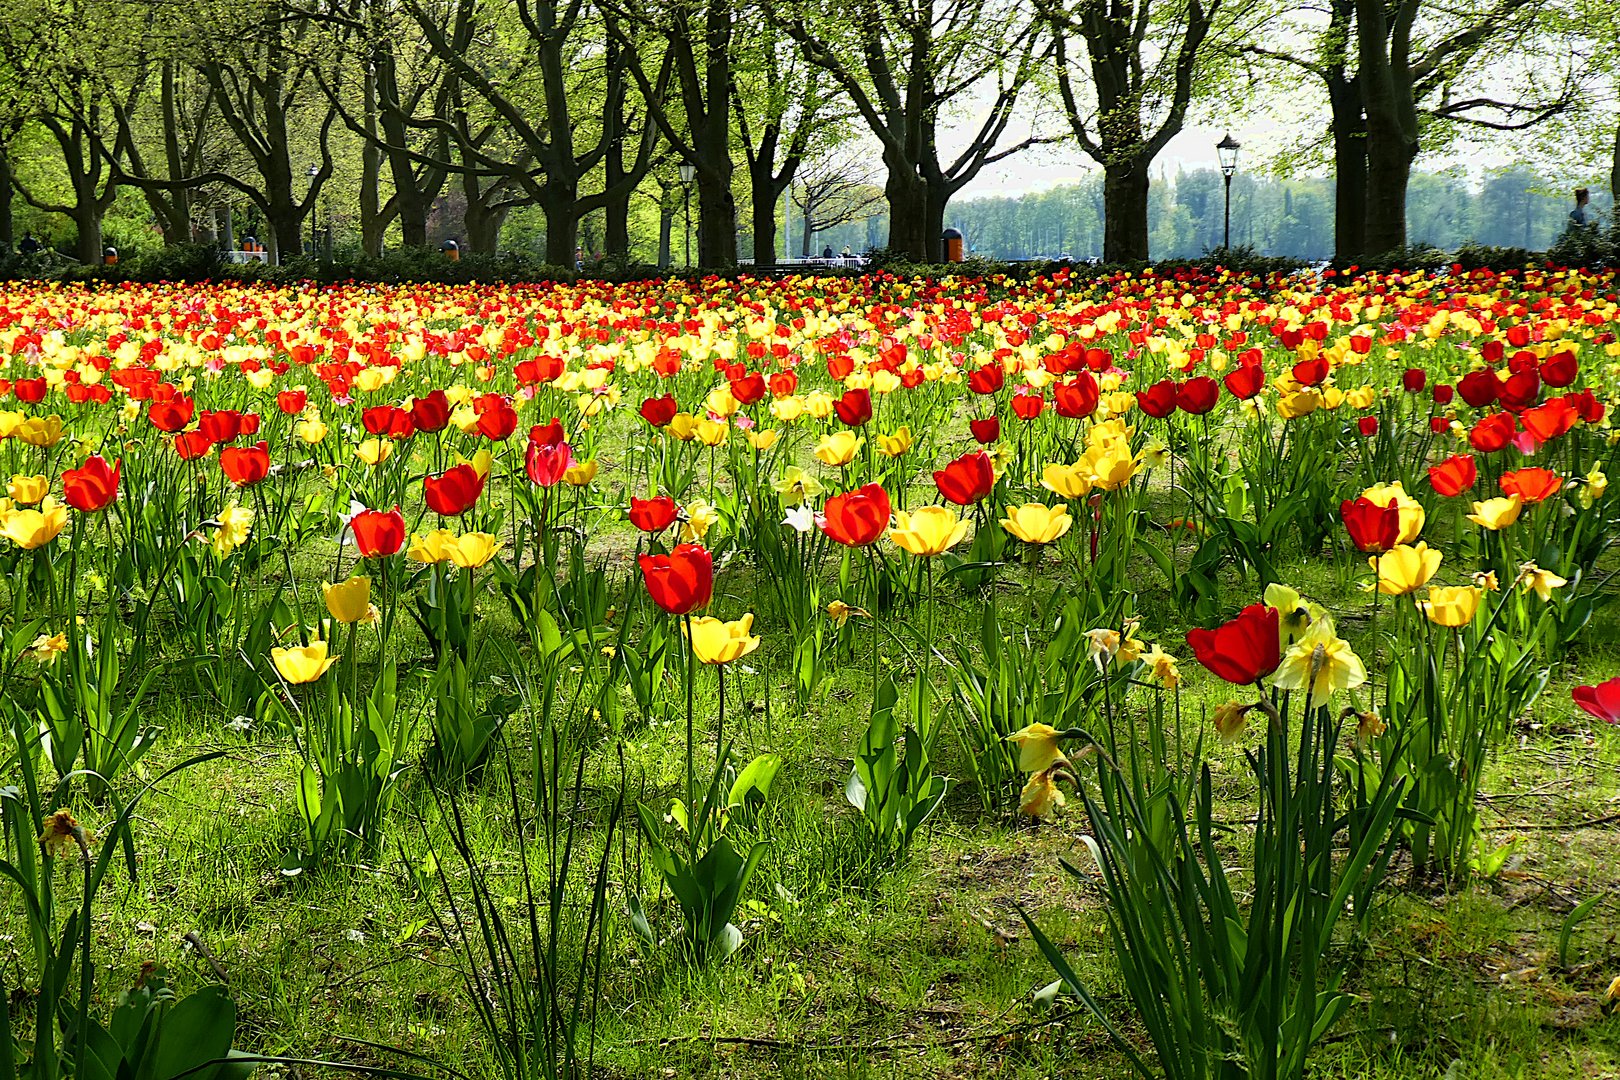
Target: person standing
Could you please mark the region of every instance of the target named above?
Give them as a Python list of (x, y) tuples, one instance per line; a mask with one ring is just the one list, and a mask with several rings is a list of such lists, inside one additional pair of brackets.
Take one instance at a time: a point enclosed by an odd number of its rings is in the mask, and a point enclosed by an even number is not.
[(1575, 208), (1570, 212), (1569, 217), (1571, 224), (1575, 226), (1597, 225), (1597, 216), (1591, 205), (1589, 189), (1583, 186), (1575, 189)]

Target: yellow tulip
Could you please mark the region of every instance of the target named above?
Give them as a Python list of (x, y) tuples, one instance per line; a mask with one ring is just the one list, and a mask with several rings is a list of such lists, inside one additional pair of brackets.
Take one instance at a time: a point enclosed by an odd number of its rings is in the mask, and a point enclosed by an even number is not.
[(760, 637), (751, 635), (753, 615), (749, 613), (736, 620), (728, 622), (712, 617), (700, 617), (690, 620), (690, 639), (695, 656), (701, 662), (707, 664), (726, 664), (754, 651), (760, 645)]
[(17, 505), (28, 506), (39, 502), (49, 491), (49, 478), (43, 475), (16, 474), (10, 481), (7, 488), (8, 495)]
[(1411, 544), (1417, 539), (1425, 522), (1425, 513), (1421, 505), (1404, 491), (1402, 484), (1398, 482), (1375, 485), (1362, 492), (1361, 497), (1380, 507), (1386, 507), (1392, 502), (1396, 503), (1399, 522), (1399, 530), (1396, 540), (1396, 544)]
[(720, 445), (726, 441), (730, 429), (728, 424), (723, 421), (706, 417), (696, 422), (694, 431), (697, 438), (704, 446), (715, 447)]
[(1295, 419), (1311, 414), (1324, 403), (1321, 394), (1314, 386), (1279, 395), (1276, 404), (1276, 411), (1283, 419)]
[(60, 416), (53, 414), (45, 417), (24, 419), (17, 427), (14, 433), (16, 438), (32, 446), (46, 448), (53, 446), (60, 440), (63, 434), (63, 424)]
[(491, 533), (475, 532), (462, 535), (446, 546), (446, 553), (453, 564), (462, 568), (478, 568), (489, 562), (500, 548), (500, 541)]
[(762, 430), (750, 430), (745, 433), (745, 437), (752, 448), (759, 452), (767, 452), (775, 446), (779, 439), (780, 433), (779, 429), (764, 429)]
[(296, 685), (314, 682), (336, 663), (337, 658), (328, 655), (328, 646), (326, 642), (317, 640), (306, 646), (271, 649), (271, 658), (276, 670), (287, 683)]
[(823, 420), (827, 419), (832, 415), (834, 407), (834, 398), (829, 394), (820, 390), (815, 390), (806, 395), (804, 399), (804, 408), (814, 419)]
[(891, 434), (879, 434), (878, 439), (878, 448), (883, 455), (891, 458), (898, 457), (906, 453), (914, 444), (914, 438), (909, 426), (902, 426)]
[(376, 466), (385, 462), (392, 456), (394, 449), (394, 443), (378, 438), (370, 438), (362, 441), (356, 448), (355, 456), (369, 466)]
[(1441, 626), (1455, 628), (1467, 625), (1473, 620), (1484, 592), (1476, 586), (1461, 586), (1453, 587), (1431, 586), (1428, 591), (1428, 600), (1419, 605), (1430, 621)]
[(1523, 506), (1522, 498), (1517, 494), (1507, 497), (1496, 497), (1480, 502), (1473, 502), (1474, 512), (1468, 515), (1468, 520), (1488, 530), (1497, 531), (1509, 527), (1518, 520)]
[(328, 612), (334, 620), (345, 625), (351, 625), (357, 622), (370, 621), (376, 617), (376, 612), (370, 602), (370, 578), (366, 576), (354, 576), (341, 583), (322, 583), (322, 591)]
[(450, 550), (456, 543), (456, 536), (447, 529), (438, 529), (423, 535), (413, 537), (407, 550), (407, 557), (414, 561), (426, 564), (432, 564), (448, 560), (450, 556)]
[(665, 428), (669, 434), (682, 441), (690, 441), (695, 433), (698, 421), (696, 417), (689, 413), (678, 411)]
[(772, 401), (770, 408), (771, 415), (780, 422), (786, 424), (794, 422), (805, 412), (805, 404), (802, 398), (795, 396), (790, 396)]
[(1369, 566), (1378, 573), (1378, 591), (1385, 595), (1406, 595), (1425, 585), (1433, 576), (1442, 561), (1442, 552), (1430, 549), (1425, 542), (1414, 545), (1400, 545), (1381, 555), (1369, 557)]
[(1139, 464), (1128, 445), (1122, 441), (1088, 450), (1081, 460), (1088, 468), (1092, 486), (1105, 491), (1114, 491), (1126, 483), (1139, 471)]
[(1067, 533), (1072, 524), (1072, 519), (1066, 506), (1049, 507), (1039, 503), (1028, 503), (1009, 510), (1008, 516), (1000, 521), (1008, 533), (1026, 543), (1042, 545), (1050, 543)]
[(57, 503), (53, 497), (46, 496), (38, 509), (13, 509), (5, 517), (0, 532), (22, 548), (28, 550), (40, 548), (55, 538), (68, 523), (68, 510), (66, 506)]
[(848, 464), (856, 455), (864, 443), (864, 439), (855, 435), (852, 431), (844, 430), (829, 434), (822, 435), (814, 449), (814, 456), (823, 463), (830, 466), (842, 466)]
[(1355, 387), (1345, 392), (1345, 401), (1354, 408), (1360, 410), (1370, 409), (1377, 401), (1377, 391), (1371, 386)]
[(895, 512), (895, 523), (888, 538), (899, 547), (919, 557), (932, 557), (952, 548), (967, 535), (968, 522), (959, 518), (953, 511), (941, 506), (926, 506), (913, 513)]
[(597, 460), (593, 459), (588, 461), (576, 463), (565, 471), (563, 478), (566, 483), (575, 487), (584, 487), (589, 485), (597, 475), (599, 467)]
[(1054, 764), (1068, 760), (1059, 746), (1060, 731), (1048, 725), (1037, 721), (1006, 737), (1005, 741), (1015, 744), (1018, 748), (1018, 767), (1022, 772), (1031, 773), (1043, 772)]
[(300, 421), (296, 428), (299, 438), (307, 444), (314, 445), (321, 443), (326, 437), (328, 433), (327, 425), (317, 416)]
[(741, 407), (740, 403), (732, 393), (728, 385), (720, 385), (711, 390), (704, 401), (705, 410), (720, 417), (728, 417), (736, 413)]
[(1075, 499), (1084, 498), (1091, 490), (1091, 477), (1089, 466), (1083, 461), (1072, 464), (1051, 463), (1044, 467), (1041, 486), (1064, 498)]

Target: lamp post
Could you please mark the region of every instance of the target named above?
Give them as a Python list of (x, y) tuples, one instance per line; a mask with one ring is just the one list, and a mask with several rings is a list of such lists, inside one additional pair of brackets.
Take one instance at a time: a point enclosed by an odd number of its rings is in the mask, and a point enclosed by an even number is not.
[[(310, 239), (310, 253), (313, 258), (318, 252), (317, 217), (315, 204), (311, 201), (310, 208), (311, 234)], [(307, 173), (313, 187), (314, 180), (318, 176), (320, 169), (318, 165), (312, 164), (308, 166)]]
[(696, 170), (694, 165), (687, 163), (681, 163), (678, 167), (680, 179), (683, 187), (684, 247), (684, 261), (686, 270), (691, 268), (691, 235), (690, 202), (691, 187), (695, 178)]
[(1230, 251), (1230, 216), (1232, 180), (1236, 170), (1240, 144), (1227, 133), (1216, 146), (1218, 154), (1220, 169), (1224, 179), (1225, 201), (1223, 250)]

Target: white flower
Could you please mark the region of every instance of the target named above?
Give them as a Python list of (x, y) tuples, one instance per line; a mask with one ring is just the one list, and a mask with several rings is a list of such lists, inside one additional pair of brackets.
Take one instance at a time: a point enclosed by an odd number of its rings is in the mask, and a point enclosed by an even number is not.
[(800, 505), (788, 510), (781, 524), (791, 527), (801, 534), (806, 534), (812, 531), (816, 526), (816, 515), (809, 505)]
[(252, 717), (244, 715), (238, 715), (226, 724), (227, 729), (237, 734), (245, 734), (250, 731), (253, 725), (254, 721)]

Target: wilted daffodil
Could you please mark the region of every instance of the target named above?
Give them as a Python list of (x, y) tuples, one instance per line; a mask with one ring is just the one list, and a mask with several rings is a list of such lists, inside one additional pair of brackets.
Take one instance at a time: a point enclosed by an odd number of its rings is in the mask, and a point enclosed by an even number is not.
[(760, 637), (751, 635), (753, 615), (748, 613), (736, 620), (727, 622), (713, 617), (698, 617), (690, 620), (690, 639), (695, 656), (702, 663), (720, 665), (729, 663), (754, 651), (760, 645)]
[(1308, 702), (1319, 705), (1335, 692), (1355, 688), (1365, 683), (1367, 675), (1364, 665), (1345, 640), (1337, 636), (1332, 618), (1325, 616), (1314, 622), (1306, 632), (1288, 651), (1274, 676), (1273, 685), (1283, 690), (1308, 690)]
[(375, 619), (378, 614), (370, 602), (370, 578), (366, 576), (354, 576), (341, 583), (323, 583), (322, 590), (327, 609), (332, 618), (339, 623), (347, 625)]
[(1042, 818), (1050, 816), (1053, 811), (1064, 806), (1067, 800), (1055, 781), (1058, 777), (1066, 774), (1062, 765), (1032, 774), (1021, 792), (1020, 801), (1020, 811), (1029, 817)]
[(1066, 506), (1049, 507), (1039, 503), (1029, 503), (1009, 509), (1007, 517), (1000, 522), (1009, 534), (1026, 543), (1040, 545), (1049, 544), (1066, 534), (1072, 525), (1072, 519)]
[(1568, 583), (1566, 579), (1550, 571), (1544, 570), (1534, 563), (1527, 562), (1521, 565), (1518, 581), (1526, 591), (1534, 591), (1543, 602), (1550, 601), (1553, 590), (1563, 587)]
[(337, 658), (328, 655), (327, 642), (318, 640), (305, 646), (271, 649), (271, 658), (276, 670), (287, 683), (296, 685), (314, 682), (336, 663)]
[(889, 534), (889, 539), (899, 547), (919, 557), (930, 557), (938, 555), (960, 543), (967, 533), (969, 524), (947, 508), (940, 506), (926, 506), (912, 513), (897, 511), (894, 517), (895, 523)]
[(1378, 574), (1378, 591), (1385, 595), (1406, 595), (1425, 585), (1438, 569), (1442, 560), (1442, 553), (1420, 542), (1416, 545), (1400, 545), (1381, 555), (1369, 557), (1369, 564)]

